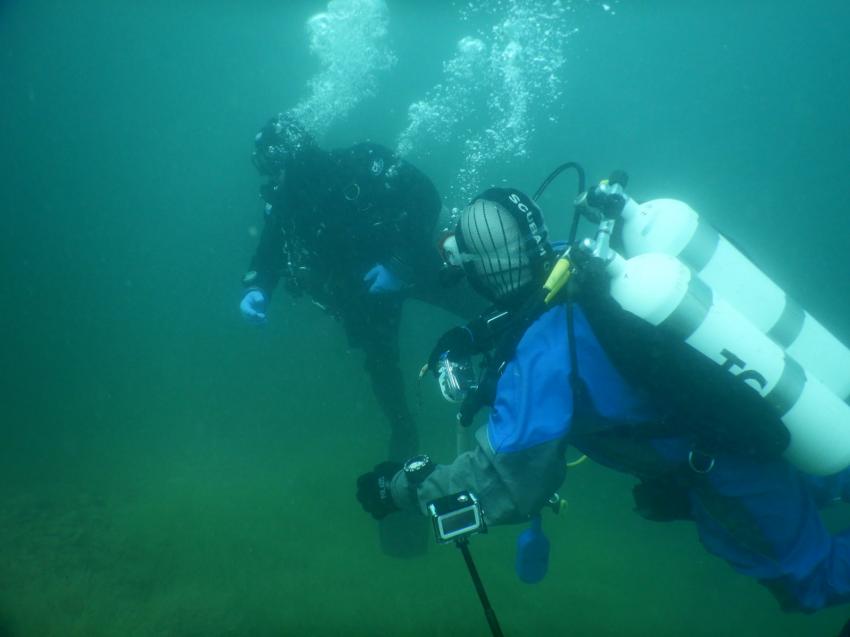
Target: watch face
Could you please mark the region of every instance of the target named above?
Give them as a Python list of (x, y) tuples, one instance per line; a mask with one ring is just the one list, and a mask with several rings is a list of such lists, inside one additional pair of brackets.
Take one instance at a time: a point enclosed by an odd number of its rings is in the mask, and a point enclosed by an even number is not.
[(431, 463), (431, 461), (428, 455), (422, 454), (409, 459), (405, 464), (404, 467), (405, 472), (409, 474), (415, 474), (422, 470), (427, 468)]
[(428, 455), (422, 454), (409, 459), (404, 466), (404, 470), (409, 486), (416, 488), (422, 483), (433, 470), (435, 466)]

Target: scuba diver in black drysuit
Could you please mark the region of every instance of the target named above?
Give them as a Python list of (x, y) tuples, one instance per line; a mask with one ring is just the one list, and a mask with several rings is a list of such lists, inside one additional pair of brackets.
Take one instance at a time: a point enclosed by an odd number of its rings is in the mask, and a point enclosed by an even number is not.
[[(404, 380), (399, 365), (398, 330), (403, 300), (412, 297), (440, 306), (468, 319), (482, 306), (461, 288), (448, 288), (440, 284), (441, 260), (434, 244), (435, 227), (441, 211), (441, 199), (433, 184), (422, 172), (381, 145), (366, 142), (338, 150), (324, 151), (298, 121), (284, 113), (272, 118), (256, 135), (253, 161), (260, 174), (269, 179), (260, 189), (265, 205), (265, 222), (257, 249), (243, 280), (245, 290), (240, 309), (247, 322), (264, 324), (271, 296), (279, 282), (293, 296), (305, 295), (342, 322), (351, 347), (362, 349), (373, 392), (391, 428), (388, 457), (402, 461), (418, 450), (418, 434), (405, 394)], [(382, 544), (391, 555), (424, 550), (424, 533), (414, 550), (405, 546), (405, 537), (390, 538), (382, 529)]]

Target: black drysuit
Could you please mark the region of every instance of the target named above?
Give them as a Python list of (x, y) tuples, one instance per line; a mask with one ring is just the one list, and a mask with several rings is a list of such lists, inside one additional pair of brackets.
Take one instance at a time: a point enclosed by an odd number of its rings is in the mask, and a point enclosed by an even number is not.
[[(362, 348), (376, 398), (392, 427), (388, 458), (402, 461), (417, 451), (417, 434), (404, 393), (404, 383), (399, 365), (398, 330), (402, 300), (409, 295), (442, 306), (467, 318), (480, 307), (462, 290), (447, 290), (439, 284), (440, 259), (433, 241), (441, 206), (440, 197), (430, 180), (422, 172), (381, 145), (362, 142), (352, 147), (328, 152), (310, 148), (288, 162), (283, 180), (265, 185), (260, 192), (266, 202), (265, 226), (244, 284), (270, 294), (281, 280), (290, 294), (306, 294), (342, 321), (352, 347)], [(385, 266), (404, 282), (405, 288), (398, 293), (370, 294), (363, 277), (376, 263)]]

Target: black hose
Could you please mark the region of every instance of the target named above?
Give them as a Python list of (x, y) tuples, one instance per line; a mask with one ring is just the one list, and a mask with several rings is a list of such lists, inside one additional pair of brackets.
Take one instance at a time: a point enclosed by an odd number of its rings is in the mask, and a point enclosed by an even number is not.
[(564, 171), (570, 168), (575, 169), (578, 177), (578, 192), (579, 194), (585, 191), (586, 182), (584, 169), (576, 162), (566, 162), (555, 169), (546, 178), (539, 187), (532, 198), (535, 202), (540, 197), (553, 180), (559, 176)]
[[(573, 302), (566, 302), (566, 318), (569, 348), (568, 352), (570, 363), (570, 373), (569, 378), (575, 404), (577, 411), (586, 405), (587, 396), (584, 383), (580, 375), (575, 340), (574, 315), (574, 306)], [(533, 196), (535, 202), (555, 178), (568, 168), (574, 168), (578, 178), (578, 195), (584, 194), (586, 187), (586, 181), (584, 169), (577, 162), (566, 162), (555, 169), (542, 183)], [(574, 208), (568, 240), (568, 246), (573, 246), (575, 242), (579, 223), (581, 216), (577, 208)], [(621, 179), (627, 182), (627, 177), (623, 171)]]
[[(585, 172), (581, 165), (576, 162), (566, 162), (555, 169), (548, 175), (538, 188), (532, 198), (535, 202), (558, 176), (567, 169), (572, 168), (576, 171), (578, 179), (578, 193), (579, 195), (585, 191), (586, 187), (586, 181)], [(574, 210), (569, 236), (569, 246), (575, 242), (580, 215)]]

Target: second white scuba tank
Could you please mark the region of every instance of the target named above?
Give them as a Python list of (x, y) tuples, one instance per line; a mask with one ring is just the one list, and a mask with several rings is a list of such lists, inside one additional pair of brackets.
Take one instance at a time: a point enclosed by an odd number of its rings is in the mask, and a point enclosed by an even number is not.
[(671, 199), (657, 199), (640, 204), (627, 197), (621, 213), (622, 235), (626, 258), (658, 251), (678, 258), (760, 330), (844, 401), (850, 399), (850, 350), (794, 301), (729, 241), (702, 218), (686, 203)]
[(607, 271), (611, 279), (610, 294), (623, 308), (654, 325), (668, 329), (705, 356), (754, 388), (775, 410), (791, 434), (790, 443), (784, 454), (787, 459), (805, 472), (822, 475), (832, 474), (850, 466), (850, 407), (816, 377), (807, 373), (792, 357), (751, 322), (743, 314), (674, 256), (661, 253), (649, 253), (626, 259), (611, 251)]

